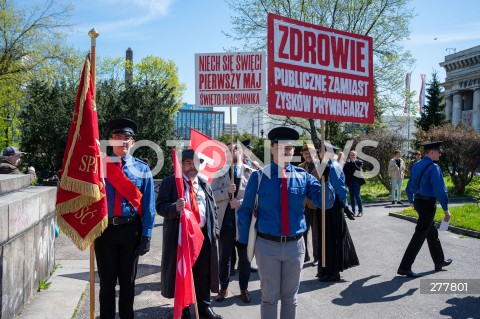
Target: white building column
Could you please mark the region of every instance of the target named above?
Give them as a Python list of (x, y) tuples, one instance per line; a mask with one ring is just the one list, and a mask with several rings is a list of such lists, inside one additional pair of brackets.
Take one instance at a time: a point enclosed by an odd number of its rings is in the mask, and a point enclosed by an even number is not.
[(472, 127), (478, 132), (480, 132), (480, 87), (476, 87), (474, 91), (473, 98)]
[(462, 96), (461, 92), (455, 92), (453, 98), (453, 102), (452, 121), (452, 125), (454, 126), (458, 125), (458, 124), (462, 118)]
[(450, 94), (445, 96), (445, 104), (446, 102), (445, 113), (446, 119), (447, 121), (451, 121), (452, 119), (452, 112), (453, 96)]

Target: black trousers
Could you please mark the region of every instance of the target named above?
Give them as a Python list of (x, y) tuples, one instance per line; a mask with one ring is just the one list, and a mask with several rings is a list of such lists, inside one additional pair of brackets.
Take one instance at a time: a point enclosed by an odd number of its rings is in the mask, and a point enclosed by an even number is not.
[(305, 249), (305, 257), (309, 257), (308, 246), (308, 237), (309, 229), (311, 229), (312, 238), (312, 242), (313, 256), (314, 260), (319, 260), (318, 253), (318, 236), (317, 234), (318, 230), (317, 220), (318, 216), (317, 209), (311, 209), (306, 206), (305, 205), (306, 230), (304, 233)]
[(407, 248), (404, 255), (399, 268), (403, 270), (410, 270), (426, 238), (427, 240), (429, 251), (435, 265), (436, 264), (441, 263), (444, 259), (444, 255), (443, 251), (434, 222), (434, 218), (436, 209), (436, 201), (432, 200), (428, 200), (414, 199), (414, 207), (419, 216), (415, 230), (415, 231)]
[[(236, 235), (235, 220), (235, 211), (228, 208), (222, 224), (219, 241), (219, 278), (221, 289), (227, 289), (230, 281), (230, 271), (232, 263), (232, 256), (235, 251), (235, 239)], [(244, 290), (248, 289), (248, 284), (250, 276), (250, 263), (248, 260), (247, 251), (246, 249), (237, 247), (239, 258), (238, 264), (239, 274), (239, 281), (240, 289)]]
[(210, 272), (211, 244), (208, 235), (207, 230), (207, 226), (205, 226), (201, 229), (204, 235), (204, 239), (202, 247), (198, 257), (192, 269), (194, 281), (195, 290), (199, 312), (202, 313), (208, 306), (209, 308), (211, 303), (210, 292), (210, 280), (211, 276)]
[(141, 222), (139, 218), (135, 218), (133, 222), (117, 226), (113, 225), (109, 225), (102, 235), (95, 240), (95, 252), (100, 283), (99, 299), (100, 303), (100, 319), (114, 319), (116, 311), (115, 298), (115, 288), (118, 281), (120, 287), (119, 296), (119, 316), (123, 319), (130, 319), (134, 318), (133, 306), (135, 293), (134, 288), (138, 262), (138, 255), (134, 254), (141, 237)]

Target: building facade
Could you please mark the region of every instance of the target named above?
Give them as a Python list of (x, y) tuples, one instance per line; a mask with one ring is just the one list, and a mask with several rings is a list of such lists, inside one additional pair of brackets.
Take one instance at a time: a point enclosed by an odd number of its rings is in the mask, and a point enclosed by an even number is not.
[(472, 127), (478, 132), (480, 132), (480, 45), (475, 47), (445, 56), (445, 61), (439, 64), (446, 70), (446, 78), (443, 84), (445, 91), (443, 92), (445, 100), (445, 109), (446, 119), (451, 121), (454, 126), (462, 121)]
[(213, 108), (207, 107), (197, 107), (191, 104), (184, 103), (175, 116), (175, 131), (178, 138), (184, 140), (190, 140), (190, 129), (193, 128), (202, 133), (214, 139), (218, 138), (223, 134), (224, 128), (224, 122), (225, 114), (221, 111), (213, 111)]

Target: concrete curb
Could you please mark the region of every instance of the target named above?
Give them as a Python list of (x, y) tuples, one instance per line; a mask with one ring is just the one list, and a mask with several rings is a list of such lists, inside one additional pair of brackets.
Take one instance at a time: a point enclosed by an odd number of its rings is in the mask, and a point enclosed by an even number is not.
[[(450, 232), (475, 238), (479, 238), (480, 240), (480, 232), (479, 232), (450, 225), (448, 229)], [(417, 218), (410, 216), (406, 216), (401, 214), (393, 213), (389, 213), (389, 216), (391, 216), (402, 219), (410, 221), (415, 223), (417, 222)], [(435, 223), (437, 228), (439, 227), (440, 223), (436, 222)]]

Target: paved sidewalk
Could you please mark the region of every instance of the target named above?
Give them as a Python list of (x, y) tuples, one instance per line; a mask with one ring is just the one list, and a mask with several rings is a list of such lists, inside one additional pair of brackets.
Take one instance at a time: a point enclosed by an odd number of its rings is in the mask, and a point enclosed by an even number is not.
[[(347, 221), (360, 261), (360, 266), (347, 270), (341, 274), (342, 280), (336, 283), (321, 283), (315, 277), (317, 269), (307, 262), (302, 272), (298, 303), (297, 318), (422, 318), (480, 318), (480, 295), (464, 294), (419, 294), (420, 279), (408, 279), (396, 275), (396, 270), (416, 226), (411, 222), (388, 216), (389, 212), (397, 211), (408, 205), (376, 205), (365, 205), (365, 215), (353, 221)], [(49, 280), (53, 283), (49, 289), (38, 294), (23, 312), (20, 318), (71, 318), (78, 304), (78, 310), (74, 318), (89, 319), (88, 260), (88, 252), (80, 253), (67, 238), (58, 237), (56, 245), (57, 262), (62, 265)], [(448, 232), (441, 232), (440, 237), (447, 258), (453, 258), (453, 264), (439, 272), (434, 272), (426, 242), (417, 258), (412, 270), (424, 274), (423, 279), (480, 279), (480, 240), (458, 235)], [(161, 225), (161, 218), (157, 216), (157, 222), (153, 235), (151, 251), (140, 259), (136, 288), (135, 311), (136, 318), (172, 318), (173, 299), (165, 299), (160, 295)], [(253, 273), (249, 286), (252, 296), (252, 304), (245, 304), (239, 299), (238, 274), (234, 277), (229, 287), (230, 294), (225, 301), (220, 303), (212, 302), (215, 311), (226, 318), (260, 318), (260, 294), (258, 274)], [(98, 317), (98, 295), (96, 295), (96, 312)], [(99, 287), (97, 282), (95, 290), (97, 294)]]

